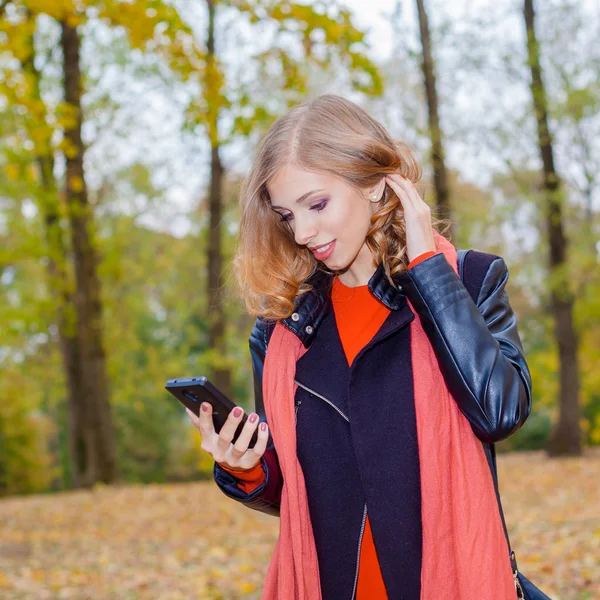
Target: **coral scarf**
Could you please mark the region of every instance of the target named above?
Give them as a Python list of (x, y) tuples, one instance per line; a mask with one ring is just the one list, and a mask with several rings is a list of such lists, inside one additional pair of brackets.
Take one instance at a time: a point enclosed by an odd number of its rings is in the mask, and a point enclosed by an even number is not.
[[(447, 389), (432, 347), (423, 328), (418, 314), (409, 303), (416, 317), (410, 324), (412, 364), (421, 479), (423, 546), (420, 596), (422, 600), (466, 600), (472, 598), (491, 600), (514, 600), (516, 596), (510, 563), (508, 547), (501, 523), (492, 478), (482, 446)], [(279, 322), (273, 331), (266, 355), (263, 377), (263, 390), (266, 414), (284, 479), (280, 511), (280, 532), (268, 569), (262, 600), (319, 600), (321, 596), (318, 560), (310, 517), (304, 476), (297, 457), (294, 397), (297, 386), (294, 382), (296, 362), (307, 350), (298, 337)], [(457, 273), (457, 255), (453, 245), (434, 230), (436, 252), (442, 252)]]

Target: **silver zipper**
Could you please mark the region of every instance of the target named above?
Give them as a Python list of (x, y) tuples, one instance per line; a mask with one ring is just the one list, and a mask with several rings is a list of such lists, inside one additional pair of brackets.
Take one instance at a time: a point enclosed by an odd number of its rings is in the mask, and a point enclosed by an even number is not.
[(335, 409), (345, 420), (349, 422), (349, 418), (336, 406), (333, 403), (323, 396), (294, 379), (294, 382), (300, 387), (323, 400)]
[(301, 400), (299, 399), (295, 399), (295, 421), (297, 426), (297, 422), (298, 410), (301, 403)]
[[(361, 547), (367, 515), (367, 506), (365, 502), (358, 545), (355, 575), (352, 596), (352, 600), (355, 600), (356, 591), (358, 579), (360, 553)], [(325, 397), (294, 379), (294, 382), (300, 387), (324, 401), (337, 411), (345, 420), (349, 422), (349, 419), (341, 410)], [(296, 422), (297, 424), (297, 416), (298, 408), (302, 401), (295, 401)]]
[(357, 585), (359, 570), (359, 566), (360, 554), (365, 525), (367, 513), (367, 506), (365, 502), (362, 521), (361, 528), (358, 545), (356, 567), (355, 576), (352, 595), (352, 600), (355, 600)]

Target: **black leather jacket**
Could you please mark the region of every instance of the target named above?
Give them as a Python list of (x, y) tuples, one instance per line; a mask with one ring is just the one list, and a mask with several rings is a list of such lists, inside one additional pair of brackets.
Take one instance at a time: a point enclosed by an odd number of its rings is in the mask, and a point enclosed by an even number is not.
[[(381, 264), (368, 283), (371, 292), (391, 310), (398, 310), (408, 299), (419, 315), (437, 357), (442, 374), (453, 397), (462, 399), (458, 406), (470, 423), (475, 434), (484, 444), (491, 468), (495, 473), (495, 456), (493, 444), (510, 436), (522, 426), (531, 411), (531, 378), (517, 329), (517, 319), (509, 303), (505, 287), (509, 274), (504, 260), (498, 256), (472, 250), (458, 250), (458, 276), (443, 254), (439, 253), (419, 263), (409, 270), (394, 278), (395, 288), (387, 279)], [(318, 270), (309, 280), (315, 289), (298, 299), (294, 313), (282, 322), (309, 347), (331, 303), (328, 291), (333, 276)], [(278, 514), (278, 506), (273, 497), (281, 490), (271, 489), (267, 494), (268, 481), (250, 494), (245, 494), (237, 488), (235, 479), (215, 463), (214, 475), (217, 483), (225, 494), (242, 502), (252, 508), (274, 515)], [(266, 350), (274, 325), (257, 318), (251, 333), (249, 342), (254, 377), (255, 411), (265, 420), (262, 386), (262, 374)], [(274, 447), (269, 445), (262, 462), (268, 479), (268, 465), (277, 464)]]

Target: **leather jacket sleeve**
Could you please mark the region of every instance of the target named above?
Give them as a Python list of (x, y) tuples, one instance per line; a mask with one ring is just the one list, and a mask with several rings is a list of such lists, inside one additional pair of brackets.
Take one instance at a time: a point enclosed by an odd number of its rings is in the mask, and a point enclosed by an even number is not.
[[(275, 516), (279, 516), (279, 511), (283, 479), (274, 446), (271, 441), (261, 459), (261, 464), (265, 474), (265, 481), (249, 494), (244, 493), (237, 485), (237, 479), (231, 474), (222, 468), (215, 461), (213, 469), (213, 474), (215, 481), (222, 491), (229, 497), (239, 501), (250, 508)], [(269, 325), (259, 318), (255, 323), (250, 336), (249, 343), (252, 362), (255, 402), (254, 410), (259, 416), (259, 422), (266, 421), (262, 389), (262, 376), (268, 337), (273, 324)]]
[(493, 258), (485, 274), (476, 303), (442, 253), (438, 253), (420, 263), (398, 277), (397, 281), (419, 315), (439, 362), (440, 368), (450, 392), (478, 438), (487, 443), (497, 442), (508, 437), (521, 427), (529, 415), (531, 408), (531, 378), (517, 329), (516, 317), (510, 305), (505, 287), (509, 274), (504, 260), (500, 257)]

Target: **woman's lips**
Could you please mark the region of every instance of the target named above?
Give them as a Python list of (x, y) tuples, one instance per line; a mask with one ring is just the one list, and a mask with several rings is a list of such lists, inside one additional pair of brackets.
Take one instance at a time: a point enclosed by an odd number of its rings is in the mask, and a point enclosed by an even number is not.
[(336, 239), (327, 246), (312, 251), (315, 257), (319, 260), (324, 260), (328, 258), (333, 252), (336, 244)]

